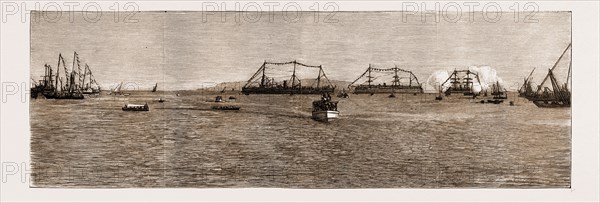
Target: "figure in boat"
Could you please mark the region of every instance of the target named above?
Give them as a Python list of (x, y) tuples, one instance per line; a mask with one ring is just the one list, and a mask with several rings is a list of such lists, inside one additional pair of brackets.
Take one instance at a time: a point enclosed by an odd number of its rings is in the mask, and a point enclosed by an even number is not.
[(149, 107), (147, 103), (143, 105), (135, 104), (125, 104), (122, 108), (123, 111), (149, 111)]
[[(86, 64), (82, 72), (80, 62), (77, 52), (74, 52), (73, 60), (73, 64), (70, 70), (66, 68), (66, 65), (61, 53), (59, 53), (57, 69), (53, 69), (50, 65), (46, 64), (44, 65), (45, 69), (45, 73), (42, 79), (38, 83), (34, 82), (31, 91), (31, 97), (36, 98), (40, 94), (49, 99), (83, 99), (85, 94), (96, 94), (100, 92), (100, 88), (93, 76), (88, 65)], [(61, 64), (63, 71), (61, 76)]]

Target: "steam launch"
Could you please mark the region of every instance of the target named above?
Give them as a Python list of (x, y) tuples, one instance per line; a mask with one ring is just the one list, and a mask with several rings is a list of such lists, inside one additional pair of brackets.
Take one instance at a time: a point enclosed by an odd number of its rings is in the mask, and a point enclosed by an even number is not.
[[(37, 98), (40, 94), (49, 99), (83, 99), (85, 94), (96, 94), (100, 93), (100, 87), (96, 81), (88, 64), (85, 64), (83, 72), (82, 71), (78, 54), (74, 51), (73, 64), (70, 70), (66, 67), (64, 59), (61, 54), (59, 54), (57, 67), (54, 69), (49, 65), (45, 63), (45, 74), (39, 82), (34, 81), (31, 90), (31, 98)], [(61, 64), (63, 71), (61, 75)]]
[(473, 91), (474, 85), (473, 79), (477, 79), (476, 84), (481, 84), (479, 76), (476, 72), (469, 70), (454, 70), (452, 74), (440, 85), (443, 87), (448, 87), (445, 92), (445, 95), (448, 96), (454, 94), (461, 94), (465, 96), (476, 96), (479, 91)]

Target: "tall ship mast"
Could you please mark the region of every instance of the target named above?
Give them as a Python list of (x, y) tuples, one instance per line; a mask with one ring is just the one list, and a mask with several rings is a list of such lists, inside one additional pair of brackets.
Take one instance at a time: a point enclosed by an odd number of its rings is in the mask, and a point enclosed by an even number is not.
[(528, 76), (529, 77), (524, 78), (524, 82), (523, 84), (518, 91), (519, 93), (519, 97), (523, 97), (527, 99), (533, 99), (535, 95), (535, 91), (533, 90), (532, 79), (532, 75), (535, 70), (535, 68), (533, 68), (533, 69)]
[(493, 99), (506, 99), (508, 98), (506, 92), (507, 92), (505, 88), (500, 85), (499, 81), (495, 81), (497, 82), (494, 84), (492, 84), (492, 91), (491, 95), (493, 95)]
[(157, 87), (158, 83), (156, 83), (152, 90), (152, 92), (156, 92), (157, 91)]
[[(569, 49), (572, 53), (571, 45), (570, 43), (555, 63), (551, 69), (549, 69), (548, 73), (542, 82), (538, 87), (536, 92), (532, 99), (530, 99), (536, 106), (544, 108), (571, 107), (571, 93), (569, 89), (569, 84), (571, 75), (572, 61), (572, 54), (570, 58), (568, 71), (566, 81), (563, 85), (557, 79), (554, 74), (555, 69), (563, 58)], [(549, 81), (550, 81), (552, 89), (544, 85)]]
[(395, 93), (422, 93), (423, 91), (422, 87), (417, 78), (411, 71), (401, 69), (396, 66), (387, 69), (373, 68), (370, 63), (368, 69), (347, 87), (353, 90), (353, 94), (369, 94), (392, 93), (392, 95)]
[[(308, 65), (295, 61), (280, 63), (269, 62), (265, 61), (262, 65), (256, 72), (247, 82), (242, 89), (242, 93), (247, 95), (252, 94), (315, 94), (332, 93), (335, 88), (328, 79), (321, 65), (318, 66)], [(318, 70), (316, 79), (308, 78), (302, 78), (299, 76), (299, 72), (313, 72)], [(281, 72), (289, 74), (291, 71), (291, 76), (283, 75), (284, 76), (273, 74), (276, 72)]]

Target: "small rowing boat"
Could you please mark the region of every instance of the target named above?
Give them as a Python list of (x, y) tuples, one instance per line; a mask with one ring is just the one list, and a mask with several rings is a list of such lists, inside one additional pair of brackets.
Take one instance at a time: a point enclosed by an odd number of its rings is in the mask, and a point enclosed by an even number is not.
[(146, 104), (142, 105), (136, 104), (125, 104), (122, 108), (123, 111), (149, 111), (149, 106)]

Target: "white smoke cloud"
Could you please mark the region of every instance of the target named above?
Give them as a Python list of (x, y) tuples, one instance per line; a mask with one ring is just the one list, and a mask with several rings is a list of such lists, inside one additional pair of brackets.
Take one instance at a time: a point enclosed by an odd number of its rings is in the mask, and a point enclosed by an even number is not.
[[(429, 93), (436, 93), (439, 91), (440, 85), (444, 82), (449, 78), (449, 74), (448, 71), (444, 70), (438, 70), (429, 76), (427, 80), (426, 84), (424, 88), (424, 92)], [(443, 88), (442, 86), (442, 91), (444, 91), (451, 86), (448, 82), (446, 85), (445, 83)]]

